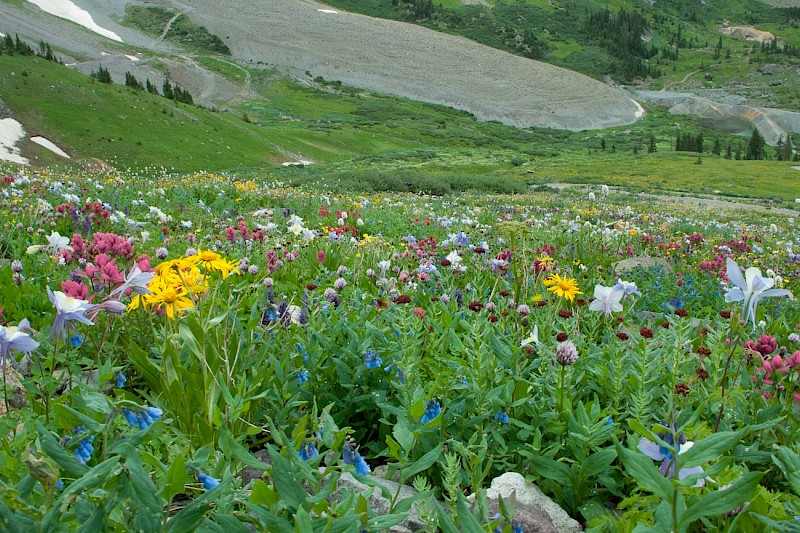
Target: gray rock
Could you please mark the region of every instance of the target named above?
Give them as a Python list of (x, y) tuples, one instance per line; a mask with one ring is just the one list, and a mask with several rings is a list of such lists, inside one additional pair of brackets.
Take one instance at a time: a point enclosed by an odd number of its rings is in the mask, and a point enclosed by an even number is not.
[(622, 274), (630, 272), (638, 268), (649, 270), (653, 268), (662, 267), (665, 274), (673, 274), (674, 270), (667, 260), (657, 257), (633, 257), (618, 262), (613, 265), (614, 272), (618, 274)]
[[(264, 471), (251, 466), (245, 466), (239, 475), (242, 479), (243, 486), (245, 486), (252, 481), (256, 479), (260, 479), (263, 477)], [(267, 449), (263, 449), (257, 451), (252, 454), (257, 460), (269, 465), (272, 463)]]
[[(513, 522), (519, 525), (524, 533), (559, 533), (548, 514), (542, 508), (537, 505), (523, 505), (517, 502), (514, 506), (515, 510)], [(489, 499), (489, 516), (493, 516), (500, 512), (499, 499)]]
[[(517, 515), (515, 519), (522, 527), (524, 532), (546, 532), (555, 531), (561, 533), (576, 533), (582, 531), (581, 525), (569, 515), (551, 499), (543, 493), (535, 484), (527, 483), (525, 479), (520, 473), (508, 472), (492, 480), (491, 485), (487, 492), (487, 498), (491, 501), (497, 501), (501, 495), (505, 500), (515, 494), (517, 505)], [(535, 518), (539, 516), (539, 511), (544, 511), (550, 522), (536, 522)], [(533, 522), (527, 526), (521, 522), (523, 516), (528, 516), (529, 512)]]
[[(357, 480), (349, 473), (343, 473), (338, 482), (337, 489), (329, 496), (329, 501), (336, 501), (342, 499), (345, 491), (351, 491), (364, 495), (367, 499), (370, 510), (379, 516), (389, 514), (390, 508), (390, 501), (381, 495), (381, 488), (371, 487)], [(427, 523), (421, 518), (421, 502), (415, 502), (407, 514), (405, 519), (396, 526), (405, 529), (392, 529), (391, 531), (403, 532), (407, 530), (416, 531), (427, 527)], [(371, 479), (377, 484), (386, 488), (392, 496), (397, 492), (399, 486), (396, 482), (372, 476)], [(417, 492), (413, 487), (402, 485), (396, 501), (401, 501), (415, 496)], [(430, 502), (435, 505), (434, 501)]]

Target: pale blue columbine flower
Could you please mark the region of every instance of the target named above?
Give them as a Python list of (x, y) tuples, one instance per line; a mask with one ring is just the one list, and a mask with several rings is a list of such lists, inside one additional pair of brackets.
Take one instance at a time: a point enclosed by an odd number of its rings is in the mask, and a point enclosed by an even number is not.
[(60, 291), (52, 291), (48, 286), (47, 289), (49, 299), (56, 309), (56, 314), (51, 331), (51, 337), (58, 336), (67, 337), (70, 325), (74, 331), (74, 326), (70, 322), (77, 321), (89, 325), (93, 325), (93, 322), (86, 316), (86, 312), (92, 309), (92, 307), (87, 300), (82, 300), (68, 296)]
[(200, 471), (196, 472), (196, 476), (199, 481), (203, 483), (203, 487), (207, 490), (211, 490), (215, 488), (220, 484), (220, 480), (204, 473)]
[(129, 288), (134, 293), (141, 295), (152, 294), (147, 285), (154, 279), (155, 274), (151, 272), (143, 272), (138, 265), (134, 265), (128, 273), (124, 277), (124, 283), (112, 291), (110, 295), (111, 296), (118, 294), (123, 295)]
[(772, 288), (775, 282), (771, 277), (762, 277), (760, 269), (753, 267), (746, 268), (743, 278), (739, 265), (729, 257), (727, 261), (727, 275), (730, 281), (735, 287), (729, 290), (724, 298), (726, 302), (734, 302), (743, 301), (743, 313), (746, 321), (752, 321), (754, 328), (756, 323), (756, 308), (759, 301), (763, 298), (777, 296), (788, 296), (793, 299), (791, 291), (784, 289), (776, 289)]
[(635, 282), (629, 282), (622, 280), (618, 280), (616, 284), (612, 287), (616, 290), (620, 290), (624, 292), (624, 297), (632, 294), (638, 296), (642, 296)]
[[(640, 451), (655, 461), (663, 461), (659, 470), (661, 474), (669, 478), (675, 476), (675, 465), (673, 453), (669, 448), (653, 442), (646, 438), (642, 438), (639, 443), (638, 448)], [(658, 434), (658, 437), (674, 448), (675, 452), (679, 455), (692, 447), (694, 443), (686, 440), (685, 436), (682, 432), (675, 441), (675, 436), (671, 433)], [(692, 475), (702, 473), (703, 469), (699, 466), (688, 468), (681, 468), (677, 474), (679, 480), (682, 480)], [(694, 487), (699, 487), (705, 485), (705, 480), (701, 478), (695, 483)]]
[(594, 300), (589, 304), (589, 309), (593, 311), (603, 311), (607, 317), (614, 312), (620, 312), (624, 309), (620, 302), (625, 293), (624, 290), (617, 290), (613, 287), (607, 287), (597, 283), (594, 293)]
[(28, 319), (24, 319), (16, 326), (0, 326), (0, 366), (5, 367), (7, 357), (13, 359), (11, 356), (12, 351), (26, 353), (32, 351), (39, 347), (39, 342), (33, 339), (27, 331), (33, 331), (30, 327)]
[(119, 371), (116, 375), (116, 380), (117, 388), (123, 388), (126, 382), (127, 382), (127, 378), (123, 372)]
[(350, 464), (354, 465), (357, 475), (362, 476), (368, 475), (371, 471), (369, 466), (361, 455), (354, 450), (351, 443), (347, 443), (344, 447), (343, 452), (343, 460), (346, 464)]
[(441, 411), (441, 407), (437, 399), (433, 399), (427, 402), (423, 416), (420, 421), (423, 425), (427, 424), (433, 420), (440, 415)]

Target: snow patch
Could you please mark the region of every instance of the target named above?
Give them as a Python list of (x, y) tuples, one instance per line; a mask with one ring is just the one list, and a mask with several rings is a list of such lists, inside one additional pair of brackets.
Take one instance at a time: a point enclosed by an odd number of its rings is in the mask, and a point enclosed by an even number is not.
[(94, 32), (115, 41), (122, 42), (122, 39), (115, 33), (102, 27), (95, 23), (90, 13), (82, 9), (69, 0), (28, 0), (42, 10), (55, 16), (69, 20)]
[(125, 57), (134, 62), (137, 62), (141, 60), (137, 57), (132, 55), (125, 55)]
[(43, 137), (39, 136), (35, 136), (30, 138), (31, 141), (44, 147), (60, 156), (70, 159), (70, 156), (51, 141)]
[(635, 105), (637, 106), (637, 110), (635, 113), (635, 118), (638, 119), (644, 116), (645, 114), (645, 110), (639, 103), (634, 100), (632, 100)]
[(0, 38), (5, 38), (6, 36), (7, 35), (1, 32), (0, 33)]
[(800, 170), (800, 166), (793, 166), (792, 169), (799, 170)]
[(338, 14), (338, 11), (333, 10), (329, 9), (318, 9), (317, 11), (322, 13), (333, 14)]
[(298, 161), (291, 161), (280, 163), (284, 166), (291, 166), (310, 165), (315, 163), (312, 161), (305, 160), (302, 160)]
[(111, 54), (104, 51), (101, 51), (100, 54), (102, 56), (110, 56)]
[(26, 165), (30, 162), (20, 155), (19, 148), (16, 147), (16, 143), (20, 140), (25, 137), (25, 131), (21, 124), (15, 120), (10, 118), (0, 119), (0, 160), (8, 161), (14, 163)]

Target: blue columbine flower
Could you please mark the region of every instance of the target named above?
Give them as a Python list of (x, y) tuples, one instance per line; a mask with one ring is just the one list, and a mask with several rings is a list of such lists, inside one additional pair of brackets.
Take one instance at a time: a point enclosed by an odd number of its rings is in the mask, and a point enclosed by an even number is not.
[(116, 375), (116, 380), (117, 388), (123, 388), (126, 382), (127, 382), (127, 378), (123, 372), (119, 371)]
[(426, 405), (424, 414), (420, 421), (423, 425), (427, 424), (433, 420), (438, 417), (441, 412), (441, 407), (437, 399), (431, 399)]
[(298, 375), (298, 384), (302, 384), (309, 380), (309, 376), (307, 370), (303, 369), (301, 369)]
[(215, 488), (220, 484), (220, 480), (198, 471), (196, 474), (197, 479), (201, 482), (206, 490), (211, 490)]
[(356, 474), (360, 476), (365, 476), (369, 474), (371, 470), (369, 466), (361, 455), (355, 451), (350, 443), (344, 445), (343, 454), (343, 461), (347, 464), (351, 464), (355, 466)]
[[(673, 453), (669, 448), (653, 442), (648, 439), (643, 437), (639, 442), (638, 449), (653, 460), (662, 461), (659, 471), (663, 475), (671, 479), (675, 474), (675, 463)], [(684, 433), (677, 435), (671, 432), (657, 434), (658, 438), (671, 446), (675, 450), (676, 454), (680, 454), (691, 448), (694, 443), (686, 440)], [(686, 468), (680, 468), (677, 474), (678, 479), (682, 480), (689, 476), (701, 473), (705, 470), (700, 466)], [(699, 479), (694, 486), (699, 487), (704, 485), (705, 479)], [(674, 429), (675, 425), (670, 426)]]
[(318, 457), (319, 453), (314, 443), (312, 442), (308, 442), (303, 445), (299, 451), (299, 455), (303, 460), (307, 460), (314, 457)]
[(509, 417), (505, 410), (501, 409), (495, 414), (494, 419), (504, 424), (510, 423), (509, 422)]
[(382, 364), (382, 360), (380, 356), (373, 350), (369, 350), (363, 355), (364, 361), (366, 368), (370, 369), (379, 368)]

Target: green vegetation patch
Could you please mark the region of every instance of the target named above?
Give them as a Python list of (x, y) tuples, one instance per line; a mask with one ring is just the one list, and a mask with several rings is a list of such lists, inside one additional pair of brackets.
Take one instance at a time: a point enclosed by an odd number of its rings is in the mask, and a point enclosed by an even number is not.
[(158, 6), (141, 6), (129, 4), (126, 8), (126, 14), (122, 23), (137, 28), (150, 35), (159, 36), (163, 34), (166, 40), (194, 49), (230, 55), (230, 50), (219, 37), (209, 32), (205, 27), (194, 24), (186, 14)]

